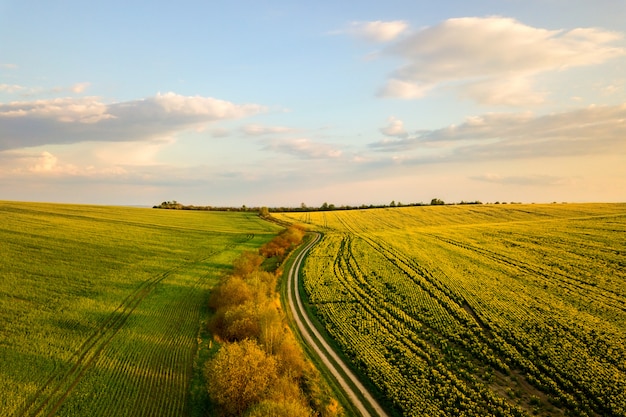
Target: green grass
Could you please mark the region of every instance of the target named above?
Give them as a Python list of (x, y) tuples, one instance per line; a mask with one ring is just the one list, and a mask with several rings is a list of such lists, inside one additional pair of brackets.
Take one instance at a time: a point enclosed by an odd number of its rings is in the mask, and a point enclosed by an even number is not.
[(324, 240), (309, 254), (304, 271), (304, 286), (310, 302), (324, 326), (356, 369), (372, 382), (401, 415), (585, 415), (626, 416), (626, 204), (557, 204), (553, 205), (447, 206), (282, 214), (280, 220), (302, 222), (324, 232)]
[(189, 414), (197, 405), (189, 394), (193, 374), (199, 331), (207, 313), (204, 307), (208, 292), (219, 276), (231, 269), (232, 261), (243, 250), (253, 250), (273, 237), (281, 229), (260, 219), (253, 213), (189, 212), (131, 208), (0, 202), (0, 407), (6, 416), (110, 416), (177, 416)]

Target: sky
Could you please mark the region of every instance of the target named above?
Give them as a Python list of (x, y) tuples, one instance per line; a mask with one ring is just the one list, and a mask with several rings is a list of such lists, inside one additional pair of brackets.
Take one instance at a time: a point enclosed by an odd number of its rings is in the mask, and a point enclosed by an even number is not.
[(150, 1), (0, 0), (0, 200), (148, 206), (174, 200), (186, 204), (220, 206), (299, 206), (422, 203), (438, 198), (448, 202), (626, 202), (626, 0), (328, 1)]

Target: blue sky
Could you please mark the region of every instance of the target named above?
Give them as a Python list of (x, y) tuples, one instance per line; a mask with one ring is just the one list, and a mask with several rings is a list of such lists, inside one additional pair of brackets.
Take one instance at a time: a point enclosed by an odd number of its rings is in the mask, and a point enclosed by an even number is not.
[(257, 1), (204, 2), (116, 1), (112, 2), (0, 0), (0, 199), (105, 204), (152, 205), (168, 199), (196, 205), (297, 206), (301, 205), (429, 202), (434, 196), (450, 203), (463, 200), (541, 202), (626, 201), (626, 2), (619, 0), (388, 1), (319, 1), (313, 2)]

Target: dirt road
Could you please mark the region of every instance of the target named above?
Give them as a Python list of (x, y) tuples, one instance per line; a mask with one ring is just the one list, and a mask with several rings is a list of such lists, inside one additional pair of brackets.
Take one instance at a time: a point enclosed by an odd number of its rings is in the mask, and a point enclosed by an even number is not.
[(321, 238), (321, 234), (315, 233), (313, 238), (297, 256), (289, 271), (288, 278), (288, 302), (295, 321), (304, 339), (314, 350), (339, 384), (363, 417), (388, 417), (387, 414), (360, 381), (318, 332), (307, 315), (298, 290), (299, 271), (305, 255)]

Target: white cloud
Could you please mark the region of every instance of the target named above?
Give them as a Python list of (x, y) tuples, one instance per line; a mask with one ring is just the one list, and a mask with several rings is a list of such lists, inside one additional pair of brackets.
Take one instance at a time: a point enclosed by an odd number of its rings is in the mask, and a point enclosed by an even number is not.
[(95, 175), (102, 175), (103, 171), (97, 171), (90, 167), (82, 167), (69, 163), (60, 161), (59, 157), (48, 151), (35, 152), (13, 151), (0, 152), (0, 161), (2, 162), (0, 170), (0, 177), (8, 178), (27, 177), (51, 177), (55, 178), (62, 177), (73, 177), (80, 176), (85, 177)]
[(87, 88), (92, 84), (88, 82), (81, 82), (68, 87), (66, 86), (57, 86), (49, 88), (35, 87), (27, 87), (16, 85), (0, 84), (0, 92), (3, 92), (11, 94), (19, 93), (20, 96), (25, 97), (31, 97), (36, 95), (40, 97), (43, 96), (53, 96), (70, 93), (79, 94), (84, 93)]
[(77, 94), (82, 93), (91, 85), (89, 82), (81, 82), (83, 83), (78, 83), (74, 85), (70, 88), (71, 91)]
[(14, 85), (4, 84), (0, 84), (0, 92), (7, 92), (5, 93), (13, 94), (17, 92), (24, 91), (26, 88), (22, 86), (13, 84)]
[(426, 96), (429, 91), (433, 89), (436, 85), (428, 84), (423, 84), (404, 81), (393, 78), (388, 80), (385, 86), (379, 91), (378, 96), (383, 97), (389, 97), (407, 99), (417, 99)]
[(371, 42), (388, 42), (394, 40), (407, 30), (408, 24), (404, 21), (396, 20), (398, 21), (380, 21), (358, 22), (352, 22), (346, 31), (349, 34), (358, 38)]
[(265, 107), (255, 104), (238, 104), (213, 98), (196, 96), (191, 97), (168, 93), (139, 100), (106, 104), (98, 97), (64, 98), (29, 101), (17, 101), (0, 105), (0, 129), (3, 133), (0, 137), (0, 150), (21, 148), (46, 144), (74, 143), (88, 141), (139, 141), (172, 136), (183, 131), (200, 128), (210, 122), (221, 120), (242, 118), (265, 111)]
[(83, 98), (62, 98), (56, 99), (14, 102), (6, 104), (0, 104), (0, 123), (4, 124), (14, 120), (31, 119), (56, 121), (66, 123), (93, 123), (115, 117), (108, 113), (107, 106), (94, 97), (85, 97)]
[(511, 78), (494, 78), (473, 82), (469, 82), (463, 85), (459, 86), (459, 94), (463, 97), (474, 100), (482, 104), (491, 105), (521, 106), (534, 105), (540, 104), (545, 102), (547, 93), (536, 91), (531, 78), (519, 76)]
[(257, 124), (249, 124), (244, 126), (242, 130), (245, 134), (253, 136), (259, 136), (272, 134), (276, 134), (293, 133), (294, 129), (288, 127), (280, 126), (265, 126)]
[(53, 171), (57, 169), (58, 163), (58, 158), (48, 152), (43, 152), (40, 156), (36, 161), (35, 164), (30, 167), (30, 170), (34, 172), (49, 172)]
[(386, 53), (402, 57), (406, 62), (392, 74), (381, 95), (389, 97), (418, 98), (430, 89), (445, 85), (460, 86), (463, 94), (481, 103), (510, 105), (535, 104), (542, 101), (542, 94), (532, 91), (532, 77), (538, 74), (575, 67), (601, 64), (612, 58), (625, 55), (626, 51), (623, 47), (611, 45), (622, 38), (622, 34), (591, 28), (579, 28), (571, 30), (550, 30), (528, 26), (513, 19), (495, 16), (484, 18), (473, 17), (450, 19), (431, 27), (427, 27), (408, 36), (389, 46)]
[(298, 138), (296, 139), (289, 139), (273, 140), (264, 148), (267, 150), (271, 150), (296, 156), (305, 159), (334, 159), (339, 157), (342, 155), (342, 151), (328, 144), (313, 142), (306, 138)]
[(391, 115), (388, 119), (388, 125), (380, 130), (385, 136), (389, 136), (393, 137), (404, 138), (408, 136), (408, 134), (405, 129), (403, 121)]

